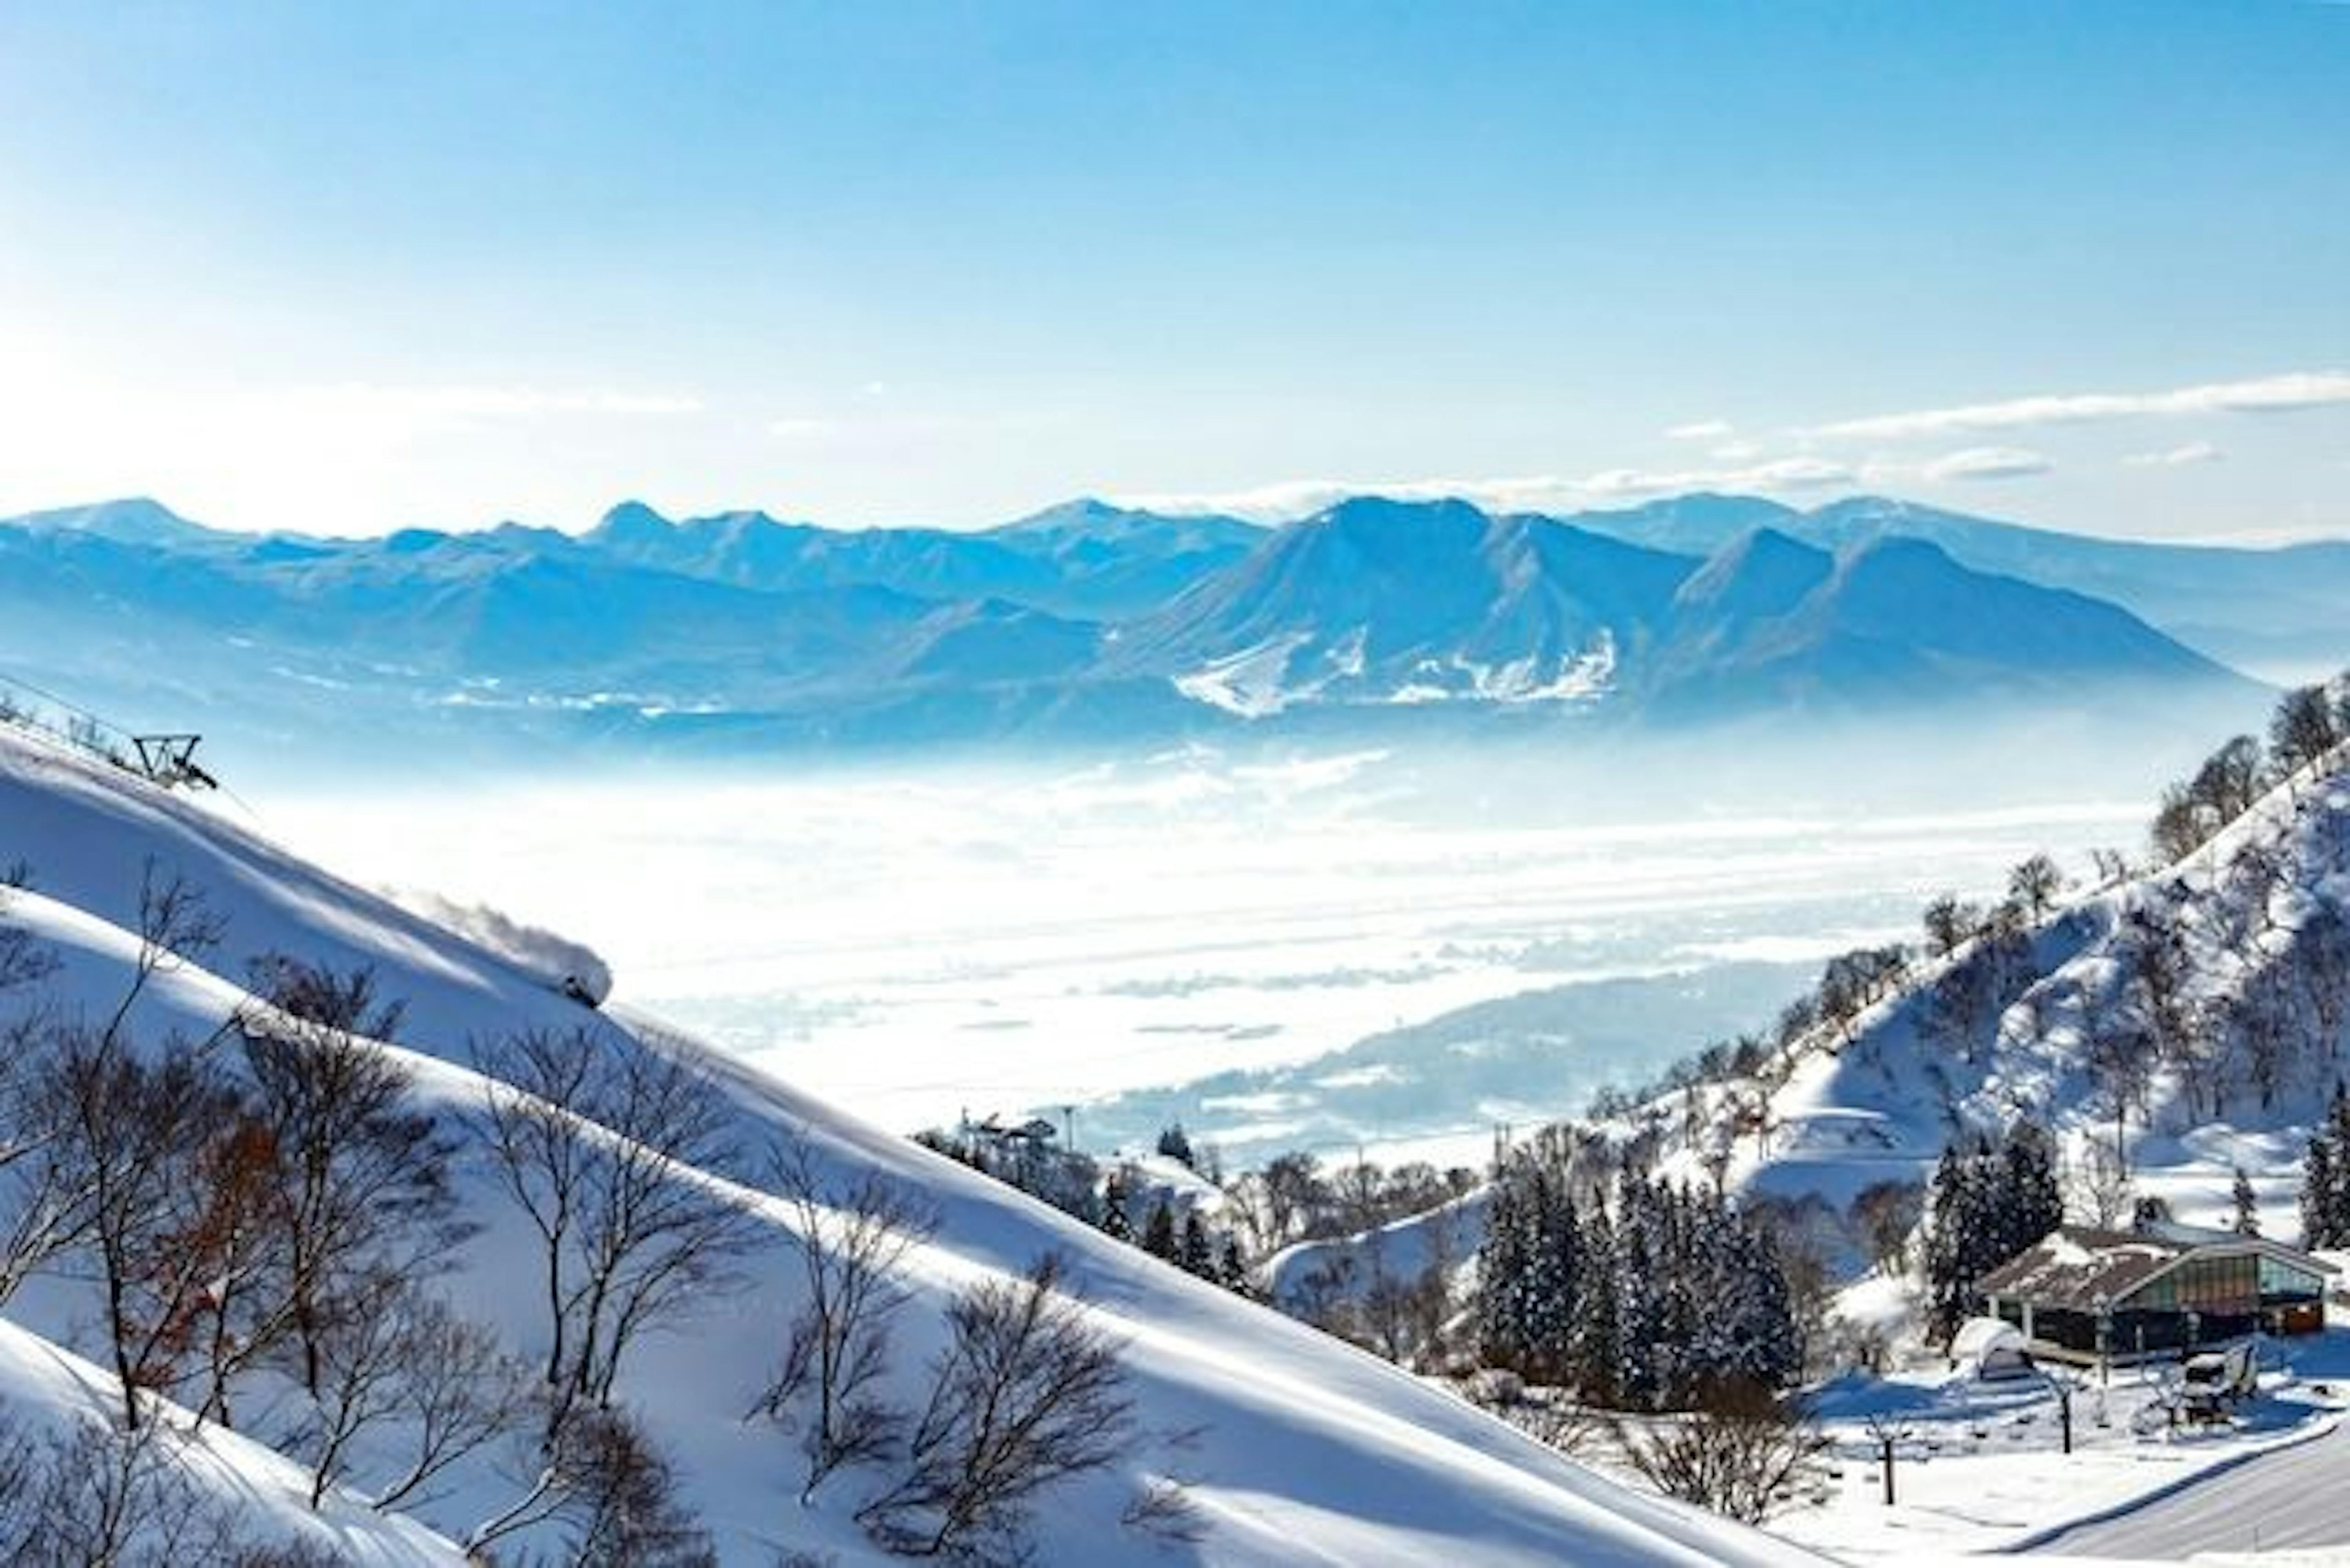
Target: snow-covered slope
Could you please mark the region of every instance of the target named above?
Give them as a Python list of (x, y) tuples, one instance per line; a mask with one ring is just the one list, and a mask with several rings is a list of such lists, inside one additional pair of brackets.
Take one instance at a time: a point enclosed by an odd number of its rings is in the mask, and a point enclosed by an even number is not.
[[(2350, 759), (2341, 753), (2277, 788), (2184, 861), (2080, 897), (2028, 933), (1992, 1007), (1966, 1018), (1964, 973), (1985, 961), (1980, 938), (1942, 961), (1915, 963), (1909, 985), (1863, 1014), (1848, 1041), (1827, 1039), (1802, 1054), (1782, 1082), (1745, 1087), (1768, 1091), (1749, 1131), (1730, 1140), (1732, 1178), (1762, 1190), (1845, 1200), (1872, 1179), (1922, 1176), (1957, 1132), (2003, 1129), (2026, 1116), (2051, 1127), (2077, 1164), (2093, 1142), (2111, 1147), (2116, 1120), (2112, 1071), (2101, 1070), (2097, 1053), (2145, 1027), (2143, 979), (2158, 942), (2207, 1062), (2188, 1070), (2164, 1064), (2148, 1040), (2130, 1046), (2142, 1084), (2121, 1118), (2136, 1194), (2163, 1198), (2183, 1221), (2215, 1224), (2230, 1217), (2232, 1172), (2240, 1165), (2252, 1177), (2266, 1234), (2294, 1236), (2301, 1158), (2324, 1097), (2350, 1065), (2350, 1040), (2309, 988), (2345, 983), (2337, 958), (2317, 949), (2350, 912)], [(2272, 1087), (2264, 1091), (2246, 1012), (2270, 986), (2295, 1017), (2280, 1021)], [(1723, 1139), (1718, 1122), (1700, 1142)]]
[[(2159, 1199), (2186, 1225), (2231, 1223), (2235, 1171), (2249, 1176), (2264, 1235), (2294, 1240), (2307, 1140), (2336, 1084), (2350, 1076), (2350, 747), (2339, 747), (2263, 797), (2184, 860), (2074, 894), (2006, 940), (1979, 935), (1939, 958), (1910, 951), (1882, 997), (1846, 1024), (1815, 1024), (1752, 1075), (1699, 1082), (1585, 1130), (1624, 1140), (1651, 1137), (1663, 1175), (1706, 1186), (1720, 1173), (1734, 1190), (1842, 1210), (1873, 1183), (1926, 1181), (1946, 1147), (1976, 1132), (2001, 1135), (2026, 1117), (2054, 1133), (2073, 1217), (2081, 1222), (2126, 1223), (2136, 1199)], [(1438, 1213), (1397, 1222), (1379, 1234), (1296, 1246), (1273, 1262), (1269, 1277), (1284, 1300), (1297, 1300), (1312, 1277), (1350, 1259), (1359, 1278), (1374, 1251), (1388, 1272), (1406, 1277), (1434, 1251), (1428, 1238), (1438, 1227), (1466, 1282), (1482, 1234), (1482, 1189)], [(1856, 1326), (1897, 1336), (1917, 1327), (1918, 1282), (1870, 1273), (1850, 1280), (1838, 1309)], [(2164, 1050), (2148, 1018), (2147, 970), (2163, 966), (2181, 1040)], [(2128, 1085), (2119, 1119), (2127, 1172), (2106, 1163), (2116, 1137), (2116, 1085)], [(1849, 1273), (1869, 1268), (1857, 1236), (1838, 1261)]]
[[(910, 1260), (913, 1303), (901, 1320), (898, 1377), (910, 1396), (948, 1296), (961, 1284), (1022, 1272), (1046, 1249), (1064, 1252), (1094, 1320), (1120, 1339), (1141, 1432), (1116, 1469), (1052, 1495), (1039, 1532), (1042, 1563), (1587, 1563), (1797, 1562), (1804, 1554), (1767, 1538), (1616, 1487), (1388, 1366), (1201, 1282), (780, 1083), (752, 1073), (643, 1018), (597, 1014), (549, 989), (541, 978), (173, 797), (0, 731), (0, 860), (29, 863), (34, 890), (13, 897), (6, 916), (54, 946), (63, 962), (54, 992), (62, 1007), (102, 1008), (122, 993), (139, 947), (131, 932), (146, 867), (185, 878), (225, 922), (224, 942), (203, 961), (159, 976), (135, 1020), (140, 1039), (210, 1033), (245, 997), (234, 978), (273, 950), (336, 968), (372, 964), (382, 993), (408, 1003), (400, 1037), (421, 1096), (454, 1117), (481, 1103), (471, 1043), (529, 1027), (588, 1030), (598, 1050), (671, 1053), (721, 1085), (746, 1142), (796, 1141), (835, 1177), (878, 1173), (921, 1189), (942, 1217), (936, 1237)], [(746, 1261), (752, 1287), (640, 1348), (618, 1389), (678, 1466), (686, 1500), (727, 1563), (771, 1563), (780, 1548), (811, 1548), (853, 1563), (879, 1555), (848, 1517), (865, 1484), (854, 1472), (831, 1480), (810, 1508), (797, 1501), (800, 1464), (790, 1438), (744, 1414), (771, 1374), (798, 1287), (786, 1204), (748, 1188), (731, 1189), (769, 1229), (770, 1241)], [(522, 1231), (468, 1153), (460, 1185), (483, 1232), (465, 1246), (447, 1288), (467, 1314), (495, 1324), (525, 1355), (543, 1347)], [(422, 1522), (458, 1537), (512, 1494), (514, 1460), (509, 1455), (473, 1464), (421, 1515)], [(1169, 1542), (1123, 1530), (1120, 1515), (1139, 1488), (1163, 1476), (1182, 1480), (1196, 1511), (1197, 1541)], [(87, 1302), (63, 1289), (25, 1292), (8, 1309), (20, 1326), (62, 1343), (88, 1342)], [(35, 1376), (47, 1349), (16, 1334), (0, 1343), (0, 1376), (13, 1399), (58, 1407), (57, 1381)], [(374, 1561), (425, 1561), (427, 1538), (383, 1532)], [(269, 1484), (270, 1459), (232, 1456), (233, 1494)], [(659, 898), (655, 888), (612, 887), (613, 898)]]

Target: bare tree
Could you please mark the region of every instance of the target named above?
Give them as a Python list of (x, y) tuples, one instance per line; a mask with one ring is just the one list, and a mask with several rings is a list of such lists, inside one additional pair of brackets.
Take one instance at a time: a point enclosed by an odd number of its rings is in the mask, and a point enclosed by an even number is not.
[(1871, 1183), (1856, 1195), (1849, 1208), (1849, 1221), (1876, 1269), (1891, 1278), (1906, 1274), (1910, 1265), (1912, 1241), (1925, 1211), (1925, 1189), (1922, 1182), (1888, 1179)]
[(131, 979), (101, 1035), (109, 1042), (120, 1037), (134, 1007), (154, 977), (203, 956), (217, 946), (225, 931), (225, 919), (209, 909), (203, 893), (178, 872), (165, 874), (159, 861), (151, 855), (144, 861), (136, 921), (139, 948), (133, 961)]
[(2336, 905), (2322, 904), (2298, 927), (2286, 957), (2292, 984), (2299, 993), (2302, 1009), (2314, 1023), (2315, 1042), (2328, 1065), (2339, 1060), (2345, 1026), (2350, 1026), (2350, 922)]
[(891, 1320), (908, 1298), (898, 1273), (906, 1254), (936, 1232), (937, 1212), (922, 1197), (874, 1173), (849, 1183), (828, 1185), (805, 1145), (795, 1144), (774, 1152), (771, 1175), (793, 1212), (806, 1295), (802, 1308), (790, 1324), (781, 1368), (753, 1412), (786, 1421), (803, 1402), (809, 1407), (803, 1445), (808, 1463), (803, 1501), (838, 1467), (881, 1459), (897, 1438), (908, 1417), (879, 1394), (888, 1369)]
[(2086, 1140), (2069, 1174), (2074, 1210), (2092, 1227), (2109, 1230), (2120, 1225), (2128, 1215), (2134, 1193), (2131, 1171), (2116, 1147), (2093, 1136)]
[(2150, 1031), (2133, 1009), (2105, 1009), (2093, 1013), (2085, 1035), (2085, 1061), (2091, 1077), (2114, 1116), (2110, 1167), (2125, 1185), (2129, 1179), (2126, 1130), (2129, 1112), (2137, 1107), (2142, 1118), (2156, 1062), (2157, 1045)]
[(2270, 732), (2270, 753), (2280, 775), (2287, 778), (2321, 760), (2343, 741), (2336, 715), (2323, 686), (2306, 686), (2288, 691), (2280, 701), (2272, 715)]
[(1122, 1452), (1133, 1427), (1133, 1407), (1114, 1341), (1089, 1322), (1082, 1306), (1064, 1291), (1061, 1261), (1048, 1254), (1021, 1282), (992, 1281), (962, 1292), (949, 1310), (950, 1343), (937, 1360), (929, 1399), (910, 1438), (905, 1475), (860, 1510), (858, 1517), (882, 1545), (907, 1555), (980, 1557), (1017, 1550), (1035, 1499), (1061, 1481), (1108, 1467)]
[(1943, 894), (1929, 901), (1922, 914), (1928, 956), (1939, 958), (1950, 954), (1970, 939), (1981, 923), (1982, 912), (1972, 905), (1963, 903), (1953, 895)]
[(671, 1466), (633, 1419), (619, 1408), (573, 1407), (558, 1421), (541, 1449), (541, 1461), (529, 1486), (515, 1502), (472, 1531), (464, 1543), (470, 1558), (483, 1560), (491, 1542), (544, 1526), (562, 1531), (568, 1548), (562, 1560), (577, 1568), (714, 1568), (716, 1557), (707, 1535), (679, 1503)]
[(583, 1032), (520, 1033), (482, 1048), (477, 1064), (487, 1083), (484, 1123), (493, 1170), (538, 1236), (550, 1342), (544, 1374), (556, 1425), (577, 1400), (608, 1404), (622, 1359), (642, 1333), (687, 1314), (742, 1283), (733, 1263), (763, 1233), (751, 1210), (712, 1182), (740, 1165), (730, 1108), (703, 1078), (675, 1059)]
[(16, 1452), (18, 1472), (12, 1495), (0, 1502), (0, 1563), (11, 1568), (225, 1568), (240, 1559), (231, 1512), (191, 1480), (180, 1455), (184, 1439), (163, 1422), (150, 1420), (133, 1428), (78, 1416), (68, 1429)]
[(2231, 822), (2250, 809), (2259, 798), (2266, 779), (2262, 750), (2258, 740), (2246, 734), (2231, 738), (2205, 761), (2189, 786), (2199, 800), (2211, 807), (2221, 824)]
[(322, 1393), (322, 1345), (339, 1315), (382, 1273), (413, 1277), (434, 1272), (473, 1229), (460, 1218), (449, 1172), (457, 1144), (433, 1116), (415, 1104), (411, 1074), (376, 1043), (392, 1039), (402, 1010), (378, 998), (371, 970), (334, 971), (269, 954), (253, 964), (253, 987), (260, 1001), (238, 1016), (255, 1117), (270, 1137), (272, 1194), (283, 1224), (284, 1257), (266, 1313), (244, 1335), (249, 1359), (290, 1339), (296, 1357), (296, 1376), (315, 1397)]
[[(53, 949), (29, 929), (4, 918), (0, 918), (0, 992), (9, 992), (47, 980), (56, 972), (60, 963)], [(5, 917), (19, 884), (0, 878), (0, 917)]]
[(5, 1113), (5, 1141), (0, 1141), (0, 1190), (6, 1192), (7, 1231), (0, 1240), (0, 1304), (10, 1300), (26, 1281), (79, 1243), (90, 1221), (87, 1171), (74, 1151), (58, 1137), (67, 1106), (55, 1055), (68, 1036), (54, 1021), (38, 1013), (13, 1020), (1, 1033), (0, 1113)]
[(195, 1173), (203, 1199), (193, 1226), (178, 1240), (184, 1250), (207, 1264), (203, 1284), (188, 1303), (186, 1338), (202, 1357), (203, 1386), (198, 1408), (199, 1418), (232, 1425), (231, 1382), (267, 1348), (274, 1338), (268, 1326), (281, 1318), (275, 1283), (284, 1276), (287, 1231), (286, 1206), (275, 1178), (278, 1150), (270, 1128), (241, 1106), (232, 1123), (208, 1140), (197, 1153)]
[(2033, 922), (2044, 919), (2065, 888), (2065, 878), (2054, 859), (2044, 852), (2033, 854), (2013, 868), (2009, 878), (2009, 896), (2024, 909)]
[(184, 1044), (173, 1043), (151, 1066), (109, 1037), (76, 1034), (60, 1047), (40, 1096), (51, 1116), (61, 1190), (79, 1194), (78, 1247), (90, 1253), (104, 1301), (103, 1324), (122, 1397), (125, 1426), (135, 1429), (143, 1419), (140, 1393), (176, 1383), (201, 1302), (223, 1258), (214, 1239), (246, 1222), (227, 1209), (244, 1196), (213, 1187), (214, 1151), (244, 1126), (234, 1092)]
[(331, 1488), (345, 1478), (359, 1442), (380, 1427), (394, 1426), (403, 1431), (407, 1444), (401, 1466), (375, 1494), (375, 1507), (385, 1510), (418, 1497), (446, 1469), (511, 1429), (525, 1405), (526, 1369), (506, 1355), (491, 1332), (466, 1321), (406, 1277), (380, 1272), (343, 1299), (340, 1310), (323, 1325), (317, 1345), (321, 1376), (312, 1418), (296, 1438), (314, 1476), (308, 1501), (315, 1510)]
[(1881, 1472), (1882, 1501), (1886, 1506), (1893, 1506), (1897, 1500), (1896, 1464), (1899, 1447), (1912, 1437), (1912, 1428), (1905, 1418), (1894, 1412), (1876, 1411), (1864, 1417), (1864, 1428), (1878, 1449)]
[(1619, 1441), (1637, 1471), (1662, 1492), (1742, 1522), (1755, 1524), (1812, 1484), (1822, 1468), (1828, 1441), (1799, 1403), (1774, 1397), (1768, 1389), (1740, 1384), (1717, 1388), (1700, 1407), (1685, 1416), (1619, 1429)]

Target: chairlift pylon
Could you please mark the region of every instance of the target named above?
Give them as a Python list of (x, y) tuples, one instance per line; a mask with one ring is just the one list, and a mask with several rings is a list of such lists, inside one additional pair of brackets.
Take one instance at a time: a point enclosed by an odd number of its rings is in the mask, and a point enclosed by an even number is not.
[(44, 737), (143, 778), (165, 789), (190, 788), (218, 789), (218, 781), (193, 759), (202, 737), (191, 732), (136, 734), (21, 679), (0, 673), (0, 722)]

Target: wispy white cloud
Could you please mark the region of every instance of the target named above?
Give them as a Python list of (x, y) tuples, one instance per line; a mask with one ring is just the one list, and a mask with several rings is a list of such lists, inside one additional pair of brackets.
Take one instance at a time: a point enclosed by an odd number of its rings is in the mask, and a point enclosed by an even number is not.
[(1849, 465), (1830, 459), (1810, 456), (1794, 456), (1735, 466), (1657, 471), (1629, 469), (1607, 471), (1577, 483), (1586, 493), (1602, 499), (1628, 498), (1702, 491), (1757, 492), (1769, 493), (1818, 489), (1850, 484), (1858, 477)]
[(1955, 452), (1926, 462), (1918, 471), (1918, 476), (1929, 482), (2003, 480), (2048, 473), (2053, 466), (2043, 455), (2022, 449), (2000, 447), (1980, 447)]
[(2128, 454), (2122, 459), (2124, 465), (2133, 467), (2181, 467), (2220, 461), (2225, 457), (2223, 450), (2210, 441), (2194, 441), (2164, 450)]
[(1707, 420), (1675, 425), (1664, 432), (1669, 439), (1679, 441), (1712, 441), (1731, 436), (1735, 428), (1727, 421), (1720, 420)]
[(1848, 465), (1816, 457), (1791, 457), (1744, 465), (1661, 470), (1615, 469), (1581, 476), (1544, 475), (1374, 482), (1293, 480), (1242, 490), (1210, 493), (1122, 493), (1113, 498), (1121, 504), (1170, 514), (1213, 513), (1274, 524), (1305, 516), (1351, 496), (1373, 494), (1404, 500), (1463, 499), (1495, 512), (1571, 510), (1699, 491), (1776, 493), (1851, 485), (1858, 477)]
[(2204, 384), (2149, 392), (2034, 395), (1997, 401), (1887, 414), (1837, 421), (1812, 428), (1806, 434), (1822, 439), (1891, 440), (2165, 415), (2284, 412), (2350, 403), (2350, 371), (2328, 370), (2289, 373), (2252, 379)]

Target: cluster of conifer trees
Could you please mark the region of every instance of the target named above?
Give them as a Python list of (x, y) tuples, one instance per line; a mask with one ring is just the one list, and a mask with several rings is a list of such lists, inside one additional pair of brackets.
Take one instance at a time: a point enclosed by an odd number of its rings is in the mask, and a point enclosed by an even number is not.
[(1694, 1407), (1728, 1385), (1778, 1387), (1800, 1374), (1801, 1341), (1783, 1273), (1763, 1231), (1717, 1192), (1674, 1186), (1627, 1169), (1608, 1197), (1583, 1189), (1557, 1164), (1523, 1154), (1503, 1166), (1496, 1179), (1480, 1255), (1475, 1324), (1482, 1361), (1547, 1385), (1573, 1387), (1587, 1404), (1623, 1408), (1662, 1409)]
[(1975, 1309), (1974, 1282), (2048, 1234), (2064, 1221), (2064, 1206), (2053, 1143), (2045, 1129), (2023, 1120), (1998, 1142), (1984, 1135), (1946, 1147), (1930, 1187), (1925, 1263), (1931, 1323), (1937, 1334), (1948, 1338)]

